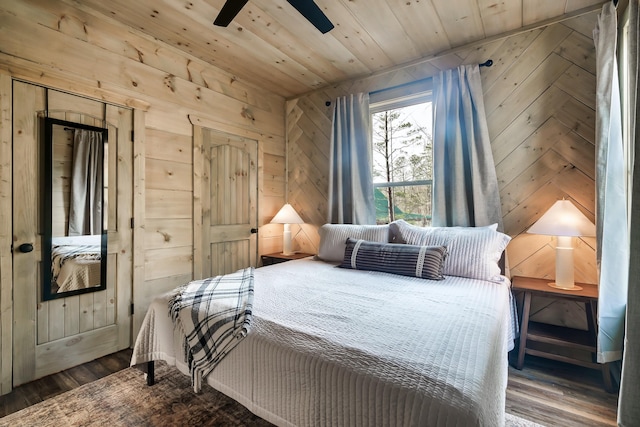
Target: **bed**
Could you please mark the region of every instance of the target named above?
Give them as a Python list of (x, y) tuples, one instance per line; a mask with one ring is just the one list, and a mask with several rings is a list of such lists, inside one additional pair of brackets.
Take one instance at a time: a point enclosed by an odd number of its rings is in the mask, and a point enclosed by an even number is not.
[(56, 293), (70, 291), (97, 286), (101, 285), (101, 235), (85, 235), (79, 236), (52, 237), (52, 283)]
[[(438, 281), (358, 268), (341, 268), (339, 262), (308, 258), (256, 269), (252, 326), (248, 334), (206, 378), (206, 382), (268, 421), (281, 426), (354, 425), (500, 426), (504, 424), (507, 371), (507, 356), (517, 332), (515, 309), (509, 282), (503, 275), (489, 280), (447, 275)], [(187, 375), (189, 370), (182, 356), (183, 334), (174, 328), (167, 309), (169, 294), (155, 299), (149, 308), (133, 350), (132, 365), (163, 359)]]

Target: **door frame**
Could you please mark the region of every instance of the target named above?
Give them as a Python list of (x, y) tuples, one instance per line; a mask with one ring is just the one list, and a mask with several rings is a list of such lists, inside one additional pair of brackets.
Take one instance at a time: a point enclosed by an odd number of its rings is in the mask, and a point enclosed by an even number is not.
[[(204, 147), (203, 142), (203, 128), (255, 140), (257, 143), (257, 195), (256, 206), (258, 231), (261, 227), (260, 207), (262, 203), (263, 176), (262, 169), (264, 154), (262, 143), (263, 135), (253, 131), (193, 115), (188, 116), (193, 128), (193, 247), (193, 279), (201, 279), (203, 272), (203, 238), (203, 229), (202, 216), (203, 212), (201, 196), (203, 188)], [(256, 237), (256, 260), (259, 259), (260, 249), (260, 230)]]
[(12, 234), (12, 214), (13, 210), (12, 199), (13, 191), (12, 168), (12, 136), (13, 132), (12, 119), (12, 76), (0, 69), (0, 199), (3, 203), (0, 203), (0, 396), (9, 393), (12, 389), (13, 355), (13, 299)]

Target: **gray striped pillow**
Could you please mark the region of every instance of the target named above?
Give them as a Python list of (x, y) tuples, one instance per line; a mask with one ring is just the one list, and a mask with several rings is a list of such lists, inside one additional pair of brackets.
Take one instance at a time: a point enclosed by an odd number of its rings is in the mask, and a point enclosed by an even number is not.
[(383, 272), (434, 280), (444, 280), (443, 271), (444, 261), (447, 255), (447, 248), (443, 246), (428, 246), (402, 245), (372, 242), (348, 238), (341, 267), (345, 268)]

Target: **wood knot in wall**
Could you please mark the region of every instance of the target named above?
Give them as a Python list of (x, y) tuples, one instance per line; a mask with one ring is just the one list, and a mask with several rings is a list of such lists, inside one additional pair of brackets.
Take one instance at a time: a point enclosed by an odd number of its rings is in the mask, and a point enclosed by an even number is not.
[(254, 121), (255, 119), (252, 113), (248, 108), (244, 107), (243, 108), (241, 114), (242, 117), (249, 120)]
[(175, 75), (171, 74), (169, 74), (163, 78), (165, 86), (169, 88), (171, 91), (175, 93)]

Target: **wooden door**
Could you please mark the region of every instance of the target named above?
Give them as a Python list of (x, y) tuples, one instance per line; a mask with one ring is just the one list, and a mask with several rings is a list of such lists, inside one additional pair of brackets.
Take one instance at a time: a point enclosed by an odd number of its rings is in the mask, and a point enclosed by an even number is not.
[[(128, 347), (131, 340), (130, 316), (132, 263), (131, 248), (132, 243), (130, 223), (132, 207), (132, 187), (131, 182), (132, 146), (131, 141), (132, 111), (26, 83), (13, 81), (13, 233), (14, 239), (13, 262), (14, 323), (13, 338), (13, 387)], [(109, 172), (106, 178), (108, 199), (107, 242), (107, 290), (42, 301), (41, 271), (42, 207), (42, 184), (43, 178), (41, 117), (46, 108), (50, 117), (89, 125), (102, 127), (105, 119), (109, 124), (108, 153)], [(21, 244), (33, 244), (33, 251), (20, 251)], [(53, 179), (65, 179), (63, 175)]]
[(256, 266), (257, 252), (257, 170), (257, 141), (238, 136), (206, 129), (202, 129), (203, 143), (202, 204), (202, 239), (203, 245), (202, 276), (207, 277), (230, 273), (249, 266)]

